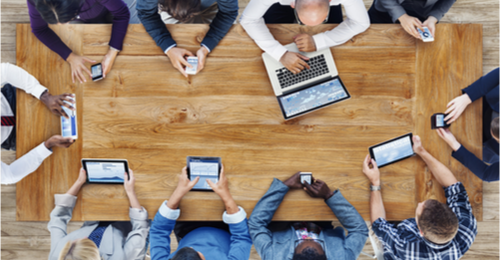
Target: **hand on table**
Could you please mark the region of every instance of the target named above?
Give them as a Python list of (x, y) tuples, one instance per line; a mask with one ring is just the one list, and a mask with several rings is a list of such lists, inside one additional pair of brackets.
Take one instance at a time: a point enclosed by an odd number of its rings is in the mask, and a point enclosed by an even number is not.
[(45, 143), (45, 147), (46, 145), (47, 149), (51, 149), (56, 146), (59, 147), (67, 148), (73, 144), (76, 141), (70, 137), (63, 137), (60, 135), (55, 135), (46, 140)]
[(114, 50), (110, 48), (107, 53), (103, 58), (101, 62), (102, 66), (103, 74), (103, 78), (107, 77), (106, 76), (110, 71), (113, 66), (115, 60), (117, 55), (118, 55), (118, 51)]
[(229, 191), (228, 185), (228, 181), (225, 175), (224, 171), (224, 167), (222, 166), (219, 180), (217, 183), (213, 183), (210, 179), (207, 179), (207, 182), (216, 194), (218, 194), (224, 203), (226, 208), (226, 213), (230, 214), (238, 213), (239, 209), (237, 205), (231, 195)]
[(436, 24), (438, 21), (435, 17), (431, 16), (429, 16), (425, 22), (424, 20), (423, 27), (427, 27), (434, 38), (435, 38), (435, 28)]
[(171, 209), (177, 209), (180, 202), (183, 196), (189, 192), (196, 184), (199, 180), (199, 177), (196, 177), (194, 180), (190, 181), (187, 175), (187, 167), (182, 168), (182, 172), (179, 176), (178, 184), (176, 188), (168, 201), (167, 206)]
[(75, 78), (80, 81), (80, 83), (86, 82), (86, 78), (84, 74), (86, 72), (92, 79), (92, 75), (90, 71), (86, 66), (85, 64), (86, 62), (93, 63), (97, 62), (86, 57), (77, 55), (73, 53), (71, 53), (66, 60), (70, 65), (71, 66), (72, 74), (72, 80), (74, 84), (75, 82)]
[(208, 49), (202, 46), (197, 52), (196, 55), (198, 59), (197, 73), (201, 71), (204, 67), (204, 65), (206, 60), (206, 56), (207, 56), (209, 52)]
[(176, 68), (182, 74), (186, 77), (188, 77), (188, 75), (185, 71), (184, 66), (186, 66), (192, 68), (192, 67), (187, 61), (185, 57), (186, 56), (195, 56), (189, 51), (181, 48), (175, 47), (173, 47), (168, 51), (166, 55), (168, 56), (174, 68)]
[(445, 113), (447, 115), (444, 120), (449, 124), (457, 120), (469, 104), (472, 102), (469, 96), (466, 93), (454, 99), (447, 104), (447, 109)]
[(316, 46), (313, 37), (307, 34), (299, 34), (294, 37), (293, 36), (294, 41), (298, 48), (300, 52), (311, 52), (316, 51)]
[(69, 119), (69, 117), (64, 111), (61, 106), (64, 106), (72, 110), (75, 110), (73, 106), (63, 101), (67, 101), (73, 104), (75, 103), (73, 99), (74, 99), (76, 95), (67, 93), (59, 95), (54, 96), (50, 94), (47, 89), (41, 96), (40, 99), (47, 107), (51, 112), (58, 116), (63, 116)]
[(404, 30), (409, 34), (418, 39), (422, 40), (416, 28), (418, 28), (423, 31), (423, 25), (419, 19), (405, 14), (398, 18)]
[[(372, 186), (380, 186), (380, 172), (378, 167), (374, 159), (370, 158), (370, 155), (367, 155), (363, 163), (363, 172), (365, 175), (370, 181)], [(370, 165), (372, 165), (372, 168), (370, 168)]]
[(305, 62), (309, 60), (309, 58), (305, 56), (298, 53), (292, 52), (287, 51), (281, 58), (280, 61), (288, 70), (295, 74), (296, 74), (305, 69), (309, 69), (311, 67)]
[[(282, 182), (291, 189), (299, 189), (304, 187), (302, 183), (300, 181), (300, 172), (297, 172), (288, 179), (286, 181)], [(314, 182), (314, 180), (311, 181)]]
[(453, 151), (457, 151), (460, 147), (461, 145), (456, 139), (449, 129), (450, 128), (438, 128), (436, 130), (439, 136), (451, 147)]
[(332, 192), (326, 183), (321, 180), (317, 179), (314, 183), (310, 185), (306, 182), (304, 184), (304, 190), (312, 197), (318, 198), (322, 198), (326, 200), (333, 196), (334, 193)]

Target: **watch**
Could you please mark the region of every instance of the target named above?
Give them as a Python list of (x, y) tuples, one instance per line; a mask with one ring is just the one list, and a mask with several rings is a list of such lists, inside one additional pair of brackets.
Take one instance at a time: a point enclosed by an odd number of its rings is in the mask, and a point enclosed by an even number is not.
[(381, 186), (376, 186), (370, 185), (370, 190), (373, 191), (380, 191), (381, 190)]

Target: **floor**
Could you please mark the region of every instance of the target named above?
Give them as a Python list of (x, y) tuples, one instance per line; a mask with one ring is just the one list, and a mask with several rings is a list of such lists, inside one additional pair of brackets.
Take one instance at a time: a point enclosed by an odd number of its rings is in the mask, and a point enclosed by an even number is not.
[[(46, 257), (50, 249), (50, 235), (46, 228), (47, 222), (16, 222), (16, 202), (15, 198), (16, 190), (15, 186), (1, 186), (2, 203), (1, 201), (2, 232), (1, 255), (2, 259), (37, 259)], [(494, 0), (461, 0), (456, 3), (441, 21), (443, 23), (483, 23), (483, 72), (486, 73), (499, 66), (499, 2)], [(483, 221), (479, 223), (478, 235), (472, 247), (466, 254), (463, 259), (499, 259), (499, 183), (483, 183)], [(28, 23), (29, 19), (26, 2), (22, 0), (1, 0), (1, 56), (2, 62), (16, 63), (15, 44), (15, 23)], [(11, 163), (15, 158), (15, 153), (2, 151), (2, 162)], [(80, 228), (81, 222), (70, 222), (69, 231)], [(240, 14), (248, 1), (244, 0), (240, 2)], [(367, 241), (364, 252), (372, 252), (369, 243)], [(254, 249), (250, 259), (260, 259)], [(365, 2), (367, 8), (371, 4), (371, 0)], [(370, 259), (361, 254), (360, 259)], [(177, 245), (173, 245), (174, 250)]]

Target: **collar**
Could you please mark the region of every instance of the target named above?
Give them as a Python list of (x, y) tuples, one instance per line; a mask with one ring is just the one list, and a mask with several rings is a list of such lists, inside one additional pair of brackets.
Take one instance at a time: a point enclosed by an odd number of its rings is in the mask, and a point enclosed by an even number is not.
[(453, 240), (451, 240), (448, 242), (444, 244), (437, 244), (429, 240), (422, 236), (414, 218), (409, 219), (405, 220), (399, 224), (405, 226), (407, 230), (415, 235), (417, 239), (422, 241), (429, 247), (436, 250), (443, 249), (447, 247), (451, 244)]

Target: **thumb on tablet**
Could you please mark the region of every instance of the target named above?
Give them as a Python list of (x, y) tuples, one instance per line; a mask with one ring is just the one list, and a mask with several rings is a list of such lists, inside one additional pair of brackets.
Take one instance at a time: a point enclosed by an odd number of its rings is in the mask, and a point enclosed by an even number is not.
[(206, 181), (213, 190), (217, 189), (216, 188), (216, 184), (213, 183), (210, 179), (206, 179)]
[(199, 176), (197, 177), (193, 180), (189, 182), (189, 185), (192, 187), (194, 187), (197, 183), (198, 182), (200, 177)]

